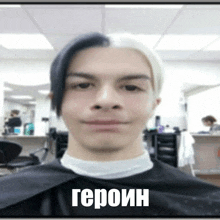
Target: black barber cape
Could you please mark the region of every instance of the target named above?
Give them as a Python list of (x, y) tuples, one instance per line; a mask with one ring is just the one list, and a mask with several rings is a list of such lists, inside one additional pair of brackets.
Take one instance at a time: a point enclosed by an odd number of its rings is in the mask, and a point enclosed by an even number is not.
[[(40, 216), (55, 216), (60, 217), (65, 216), (88, 217), (126, 217), (130, 216), (133, 217), (138, 216), (142, 217), (153, 216), (220, 216), (220, 188), (204, 182), (196, 178), (186, 174), (173, 167), (159, 161), (153, 160), (154, 166), (151, 170), (138, 174), (124, 178), (106, 180), (82, 176), (76, 174), (70, 170), (65, 168), (61, 165), (59, 159), (44, 165), (35, 166), (31, 168), (27, 168), (15, 174), (11, 174), (5, 177), (0, 177), (0, 216), (14, 216), (18, 217), (27, 216), (31, 217)], [(100, 209), (95, 209), (93, 205), (89, 207), (85, 207), (79, 202), (78, 207), (72, 207), (72, 189), (105, 189), (108, 191), (112, 189), (149, 189), (149, 206), (145, 207), (130, 206), (124, 207), (121, 206), (113, 207), (108, 204)]]

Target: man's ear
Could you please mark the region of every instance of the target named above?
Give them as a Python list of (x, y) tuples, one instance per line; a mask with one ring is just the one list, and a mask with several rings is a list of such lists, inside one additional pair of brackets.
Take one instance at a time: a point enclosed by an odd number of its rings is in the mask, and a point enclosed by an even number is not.
[(157, 106), (161, 103), (161, 98), (156, 98), (153, 105), (153, 110), (155, 110)]
[(49, 97), (51, 101), (52, 100), (54, 96), (53, 92), (51, 92), (48, 94), (48, 99)]
[(150, 118), (154, 115), (156, 108), (161, 102), (161, 98), (156, 98), (154, 101), (152, 108), (151, 115), (150, 113)]

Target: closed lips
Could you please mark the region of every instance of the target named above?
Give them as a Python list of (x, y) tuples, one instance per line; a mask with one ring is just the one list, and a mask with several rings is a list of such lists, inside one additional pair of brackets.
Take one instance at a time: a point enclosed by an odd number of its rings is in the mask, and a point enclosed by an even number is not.
[(88, 124), (105, 125), (109, 125), (122, 124), (122, 122), (114, 121), (101, 121), (97, 120), (99, 121), (94, 121), (86, 122)]

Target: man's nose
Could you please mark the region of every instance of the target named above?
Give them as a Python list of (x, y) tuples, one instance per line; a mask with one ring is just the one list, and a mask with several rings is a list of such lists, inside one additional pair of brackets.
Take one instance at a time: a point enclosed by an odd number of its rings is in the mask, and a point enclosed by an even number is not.
[(118, 93), (115, 88), (113, 88), (110, 86), (106, 86), (102, 88), (101, 88), (97, 93), (95, 102), (93, 106), (94, 109), (100, 109), (108, 111), (108, 110), (113, 109), (120, 109), (122, 108), (120, 95)]

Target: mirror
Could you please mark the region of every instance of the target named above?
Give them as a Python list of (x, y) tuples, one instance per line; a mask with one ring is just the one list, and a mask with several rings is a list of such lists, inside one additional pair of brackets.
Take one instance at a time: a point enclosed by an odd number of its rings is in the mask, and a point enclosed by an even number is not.
[[(11, 115), (11, 110), (18, 110), (19, 112), (19, 116), (22, 122), (22, 130), (24, 135), (24, 126), (31, 123), (35, 128), (35, 134), (37, 134), (38, 129), (36, 129), (36, 125), (39, 125), (44, 123), (38, 119), (44, 116), (49, 118), (49, 109), (47, 109), (48, 105), (50, 105), (50, 101), (47, 96), (49, 89), (49, 84), (40, 85), (36, 86), (28, 86), (16, 85), (11, 83), (5, 82), (4, 85), (4, 118), (7, 119), (11, 118), (10, 113)], [(44, 113), (40, 116), (39, 117), (39, 112)], [(39, 126), (42, 128), (43, 126), (44, 125)]]

